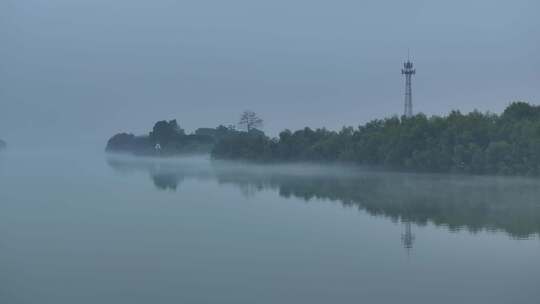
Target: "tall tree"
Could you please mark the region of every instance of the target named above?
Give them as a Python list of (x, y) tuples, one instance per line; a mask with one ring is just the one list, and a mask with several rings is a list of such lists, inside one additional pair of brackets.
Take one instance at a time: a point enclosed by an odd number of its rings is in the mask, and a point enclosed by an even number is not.
[(150, 137), (155, 143), (159, 143), (162, 145), (174, 140), (181, 136), (184, 136), (185, 134), (184, 130), (180, 128), (176, 120), (164, 121), (159, 121), (154, 125), (153, 129), (150, 133)]
[(255, 112), (251, 111), (244, 111), (241, 115), (238, 125), (239, 125), (239, 127), (249, 132), (254, 129), (257, 129), (263, 126), (263, 121)]

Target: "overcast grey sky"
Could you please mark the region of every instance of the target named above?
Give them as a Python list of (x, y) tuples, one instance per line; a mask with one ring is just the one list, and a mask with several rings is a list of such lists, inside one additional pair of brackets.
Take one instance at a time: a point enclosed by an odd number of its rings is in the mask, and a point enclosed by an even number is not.
[(235, 123), (243, 109), (252, 109), (265, 119), (265, 131), (273, 135), (283, 128), (297, 129), (306, 126), (337, 129), (344, 125), (357, 125), (372, 119), (403, 113), (403, 81), (400, 69), (409, 47), (417, 70), (413, 83), (414, 109), (429, 114), (444, 114), (452, 109), (500, 112), (513, 99), (540, 102), (540, 0), (500, 1), (496, 0), (410, 1), (227, 0), (1, 0), (0, 5), (0, 136), (13, 146), (46, 145), (96, 145), (101, 149), (110, 135), (122, 131), (142, 133), (150, 129), (156, 120), (177, 118), (181, 126), (190, 131), (198, 127)]

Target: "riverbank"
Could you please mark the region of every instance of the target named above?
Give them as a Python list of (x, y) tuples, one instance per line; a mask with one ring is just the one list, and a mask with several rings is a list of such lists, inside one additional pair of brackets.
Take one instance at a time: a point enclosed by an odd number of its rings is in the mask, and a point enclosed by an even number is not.
[(501, 115), (474, 111), (465, 115), (455, 110), (445, 116), (427, 116), (421, 113), (411, 117), (393, 117), (374, 120), (355, 127), (344, 127), (339, 132), (323, 128), (313, 129), (308, 127), (294, 131), (286, 129), (276, 137), (269, 137), (263, 132), (254, 128), (247, 132), (237, 130), (233, 127), (200, 128), (188, 134), (174, 120), (157, 122), (147, 135), (136, 136), (129, 133), (118, 133), (107, 141), (106, 151), (151, 156), (168, 156), (202, 154), (210, 154), (212, 158), (222, 160), (236, 160), (263, 163), (288, 163), (297, 162), (342, 163), (394, 170), (436, 173), (451, 173), (481, 175), (507, 175), (540, 176), (540, 107), (523, 102), (514, 102), (507, 107)]
[(216, 159), (239, 160), (247, 160), (257, 162), (282, 162), (307, 161), (328, 163), (335, 162), (347, 162), (363, 165), (399, 170), (424, 172), (502, 175), (517, 175), (536, 176), (540, 175), (540, 107), (521, 102), (515, 102), (508, 106), (502, 114), (481, 113), (477, 111), (466, 114), (454, 111), (446, 116), (436, 116), (428, 117), (422, 113), (411, 117), (394, 117), (371, 121), (357, 128), (345, 127), (339, 131), (306, 128), (295, 131), (285, 130), (275, 139), (259, 134), (237, 133), (227, 137), (217, 143), (212, 151), (212, 157)]

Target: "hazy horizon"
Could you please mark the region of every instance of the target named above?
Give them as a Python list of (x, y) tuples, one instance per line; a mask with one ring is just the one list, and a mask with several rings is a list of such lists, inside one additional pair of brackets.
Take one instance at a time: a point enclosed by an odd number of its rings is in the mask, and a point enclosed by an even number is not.
[(182, 128), (191, 131), (199, 127), (212, 127), (236, 123), (242, 110), (254, 110), (265, 120), (264, 131), (273, 135), (285, 128), (296, 129), (306, 126), (336, 129), (402, 113), (404, 84), (400, 69), (409, 49), (417, 71), (413, 81), (414, 112), (443, 115), (454, 109), (468, 112), (475, 109), (499, 113), (512, 101), (521, 100), (536, 104), (540, 95), (540, 22), (536, 16), (540, 6), (538, 1), (455, 1), (451, 2), (413, 1), (278, 1), (256, 3), (252, 1), (133, 1), (7, 0), (0, 4), (0, 118), (0, 137), (13, 147), (95, 146), (102, 149), (108, 137), (122, 131), (145, 134), (158, 119), (177, 119)]

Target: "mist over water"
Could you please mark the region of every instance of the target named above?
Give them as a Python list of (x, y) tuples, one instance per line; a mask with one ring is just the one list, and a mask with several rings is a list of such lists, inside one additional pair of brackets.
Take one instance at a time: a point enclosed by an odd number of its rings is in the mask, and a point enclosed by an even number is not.
[(328, 166), (304, 164), (269, 166), (213, 161), (206, 157), (160, 159), (50, 152), (42, 154), (5, 152), (0, 155), (0, 303), (140, 303), (163, 302), (206, 303), (357, 303), (359, 299), (372, 303), (461, 302), (490, 303), (529, 303), (539, 297), (540, 264), (537, 260), (540, 249), (540, 179), (393, 173), (345, 166)]
[[(264, 161), (317, 160), (327, 162), (348, 161), (421, 171), (540, 176), (540, 38), (540, 0), (373, 1), (203, 0), (159, 1), (137, 0), (0, 0), (0, 304), (72, 304), (223, 303), (227, 304), (458, 303), (523, 304), (540, 303), (540, 178), (420, 174), (385, 171), (345, 164), (284, 163), (260, 164), (214, 160), (237, 159)], [(413, 117), (402, 119), (404, 95), (412, 96)], [(410, 60), (415, 73), (407, 90), (402, 68)], [(158, 156), (154, 158), (104, 154), (104, 150)], [(190, 153), (210, 153), (214, 156), (170, 157)]]
[(235, 186), (246, 196), (254, 196), (259, 192), (267, 190), (275, 191), (283, 198), (295, 198), (307, 201), (328, 201), (337, 202), (346, 207), (354, 207), (371, 215), (389, 217), (392, 221), (413, 222), (419, 225), (431, 224), (448, 227), (452, 231), (464, 229), (474, 233), (482, 230), (507, 232), (511, 237), (520, 238), (534, 237), (540, 234), (540, 180), (526, 178), (404, 173), (391, 172), (353, 166), (309, 164), (284, 164), (262, 165), (238, 162), (211, 161), (206, 158), (189, 158), (168, 160), (152, 159), (143, 159), (118, 156), (107, 158), (108, 165), (117, 172), (128, 173), (147, 172), (157, 190), (181, 191), (182, 183), (190, 179), (206, 181), (217, 181), (218, 184)]

